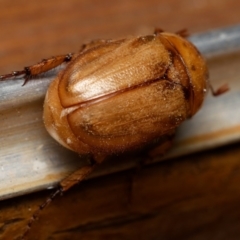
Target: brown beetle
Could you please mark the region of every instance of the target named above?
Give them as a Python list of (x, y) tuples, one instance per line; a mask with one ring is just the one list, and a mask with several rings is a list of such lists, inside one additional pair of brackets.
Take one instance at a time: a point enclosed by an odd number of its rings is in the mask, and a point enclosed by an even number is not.
[(160, 33), (137, 38), (132, 38), (114, 41), (107, 41), (87, 47), (76, 56), (67, 67), (53, 82), (49, 88), (46, 97), (44, 107), (44, 123), (51, 136), (64, 146), (80, 154), (90, 153), (97, 162), (98, 157), (124, 151), (141, 146), (174, 130), (181, 122), (195, 114), (202, 104), (207, 87), (207, 79), (208, 73), (205, 61), (191, 43), (177, 35), (168, 33)]
[[(99, 40), (83, 46), (79, 53), (64, 55), (47, 59), (22, 71), (15, 72), (0, 77), (3, 80), (16, 76), (24, 75), (26, 81), (30, 78), (47, 71), (65, 62), (69, 62), (66, 67), (55, 79), (51, 84), (46, 95), (44, 106), (44, 121), (46, 128), (50, 135), (62, 145), (80, 154), (89, 154), (92, 158), (93, 162), (75, 172), (60, 183), (60, 187), (39, 209), (43, 209), (58, 193), (65, 191), (85, 178), (97, 164), (101, 162), (109, 155), (143, 147), (157, 140), (163, 145), (167, 139), (173, 135), (177, 127), (185, 120), (193, 116), (201, 106), (208, 87), (208, 72), (206, 63), (196, 48), (180, 34), (175, 34), (164, 32), (158, 30), (152, 35), (140, 37), (135, 37), (119, 40)], [(38, 215), (39, 210), (29, 222), (28, 229)], [(217, 94), (223, 92), (228, 89), (222, 88)], [(26, 236), (27, 230), (22, 238)]]

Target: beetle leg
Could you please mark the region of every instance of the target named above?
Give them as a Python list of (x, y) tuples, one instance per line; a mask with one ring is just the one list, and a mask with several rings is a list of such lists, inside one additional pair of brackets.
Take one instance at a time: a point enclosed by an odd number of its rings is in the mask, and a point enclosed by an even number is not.
[(160, 28), (155, 28), (154, 31), (155, 36), (156, 35), (161, 33), (165, 31), (164, 30)]
[(185, 38), (189, 36), (188, 30), (186, 29), (182, 29), (178, 31), (177, 30), (176, 34), (184, 38)]
[[(189, 35), (188, 31), (186, 30), (188, 29), (182, 29), (178, 31), (177, 30), (176, 34), (184, 38), (188, 37)], [(154, 33), (155, 35), (162, 34), (160, 33), (164, 32), (164, 30), (160, 28), (155, 28)]]
[(163, 140), (165, 141), (161, 141), (158, 145), (151, 149), (148, 153), (149, 158), (153, 159), (155, 157), (160, 157), (166, 154), (166, 153), (171, 147), (173, 143), (174, 135), (174, 133), (169, 135)]
[(90, 160), (90, 164), (79, 169), (75, 171), (70, 175), (61, 181), (60, 184), (61, 192), (65, 192), (66, 191), (86, 178), (95, 168), (97, 166), (102, 162), (105, 160), (106, 156), (102, 154), (95, 154)]
[(23, 240), (25, 239), (29, 232), (33, 223), (38, 219), (40, 214), (42, 210), (50, 204), (56, 196), (65, 192), (88, 177), (88, 176), (95, 168), (99, 164), (105, 159), (105, 155), (101, 154), (95, 154), (91, 159), (90, 164), (83, 167), (75, 171), (60, 182), (59, 186), (56, 191), (51, 194), (44, 203), (40, 205), (38, 209), (34, 212), (32, 216), (29, 220), (25, 231), (21, 237), (20, 239)]
[(9, 74), (3, 75), (0, 76), (0, 81), (3, 81), (8, 79), (12, 79), (16, 77), (23, 77), (25, 80), (23, 85), (25, 85), (29, 79), (30, 79), (40, 74), (44, 73), (57, 67), (61, 65), (62, 63), (71, 61), (74, 55), (75, 54), (70, 53), (69, 54), (63, 55), (58, 56), (49, 58), (48, 59), (44, 59), (40, 62), (34, 65), (27, 67), (20, 71), (15, 71)]
[(216, 90), (215, 91), (210, 83), (209, 86), (213, 96), (218, 96), (228, 91), (229, 91), (229, 87), (228, 84), (225, 84), (221, 86)]
[(34, 212), (32, 216), (29, 220), (26, 228), (23, 234), (20, 238), (22, 240), (26, 239), (25, 238), (28, 234), (30, 230), (33, 223), (38, 219), (40, 214), (42, 210), (50, 204), (56, 196), (63, 193), (78, 183), (84, 180), (93, 170), (97, 165), (97, 163), (96, 163), (92, 165), (88, 165), (81, 168), (74, 172), (70, 175), (61, 181), (59, 186), (57, 190), (50, 195), (45, 202), (40, 205), (38, 209)]
[(68, 190), (72, 187), (80, 182), (86, 178), (93, 170), (97, 165), (96, 162), (95, 164), (91, 165), (93, 164), (83, 167), (82, 167), (74, 172), (70, 175), (61, 181), (60, 184), (61, 191), (64, 192)]
[(44, 203), (40, 205), (38, 209), (35, 211), (31, 217), (28, 222), (25, 230), (23, 234), (17, 239), (24, 240), (26, 238), (31, 228), (33, 223), (38, 219), (41, 211), (52, 202), (53, 199), (62, 192), (61, 188), (58, 188), (55, 192), (50, 195)]

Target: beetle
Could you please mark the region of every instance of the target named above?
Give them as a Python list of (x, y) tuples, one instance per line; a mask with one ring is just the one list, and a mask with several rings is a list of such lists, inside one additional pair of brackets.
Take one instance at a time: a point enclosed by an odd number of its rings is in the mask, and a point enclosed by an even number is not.
[[(208, 69), (205, 61), (195, 46), (186, 39), (183, 32), (170, 33), (157, 29), (152, 35), (133, 37), (117, 40), (99, 40), (83, 45), (79, 52), (50, 58), (44, 60), (23, 70), (0, 76), (0, 80), (5, 80), (23, 75), (25, 79), (24, 85), (29, 80), (66, 62), (66, 66), (51, 83), (46, 95), (44, 103), (44, 123), (47, 130), (52, 137), (63, 146), (80, 154), (88, 154), (92, 162), (73, 173), (61, 182), (57, 191), (52, 194), (29, 221), (27, 229), (21, 238), (24, 239), (39, 213), (58, 194), (64, 192), (85, 178), (100, 163), (109, 155), (139, 149), (157, 142), (151, 150), (150, 154), (162, 153), (162, 146), (171, 140), (177, 127), (185, 120), (192, 117), (201, 107), (208, 88), (212, 88), (208, 81)], [(227, 91), (227, 87), (223, 86), (217, 92), (211, 91), (216, 95)]]

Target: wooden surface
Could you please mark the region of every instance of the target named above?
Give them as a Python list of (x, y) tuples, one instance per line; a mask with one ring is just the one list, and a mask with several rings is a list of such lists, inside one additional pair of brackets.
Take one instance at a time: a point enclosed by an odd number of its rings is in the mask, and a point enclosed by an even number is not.
[[(87, 181), (57, 199), (43, 212), (39, 221), (35, 223), (30, 234), (29, 239), (43, 240), (48, 239), (57, 239), (61, 240), (72, 239), (90, 240), (121, 239), (182, 239), (186, 240), (211, 239), (221, 240), (230, 239), (238, 240), (240, 228), (240, 213), (239, 209), (240, 193), (239, 183), (240, 179), (240, 158), (239, 143), (213, 151), (206, 152), (166, 162), (135, 171), (127, 171)], [(33, 210), (49, 195), (49, 191), (3, 201), (0, 206), (1, 216), (1, 239), (12, 239), (20, 234)]]
[[(87, 239), (227, 239), (237, 239), (240, 233), (239, 196), (239, 168), (240, 156), (239, 143), (207, 152), (153, 165), (136, 172), (131, 170), (112, 175), (94, 179), (86, 182), (55, 201), (42, 215), (41, 219), (33, 228), (29, 239)], [(49, 56), (76, 51), (83, 42), (98, 38), (111, 38), (150, 33), (155, 26), (171, 31), (187, 28), (192, 34), (198, 32), (239, 23), (240, 4), (237, 0), (233, 1), (202, 1), (138, 1), (119, 1), (31, 1), (1, 2), (0, 27), (1, 31), (0, 46), (0, 73), (6, 73), (27, 66)], [(0, 239), (13, 239), (20, 234), (33, 210), (42, 202), (49, 193), (42, 192), (0, 202)], [(15, 181), (10, 176), (9, 181)]]

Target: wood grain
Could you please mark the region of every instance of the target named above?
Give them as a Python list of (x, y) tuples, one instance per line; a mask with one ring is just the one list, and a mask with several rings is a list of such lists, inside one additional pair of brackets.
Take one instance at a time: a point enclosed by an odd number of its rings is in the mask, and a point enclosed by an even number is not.
[(236, 0), (224, 0), (220, 1), (214, 0), (197, 0), (193, 2), (189, 0), (185, 0), (180, 2), (176, 0), (163, 1), (153, 0), (139, 2), (135, 0), (119, 0), (112, 2), (105, 0), (101, 1), (71, 0), (67, 2), (63, 0), (53, 1), (42, 0), (41, 2), (25, 0), (11, 2), (4, 0), (1, 3), (0, 27), (1, 31), (0, 47), (1, 46), (0, 57), (0, 73), (7, 73), (15, 69), (20, 69), (49, 56), (67, 53), (78, 50), (81, 44), (86, 41), (99, 38), (109, 38), (124, 37), (128, 35), (151, 33), (153, 28), (160, 27), (169, 31), (177, 31), (186, 27), (190, 33), (194, 33), (211, 29), (239, 23), (239, 2)]
[[(204, 152), (200, 154), (164, 162), (138, 170), (127, 171), (88, 181), (83, 183), (63, 196), (56, 199), (53, 204), (44, 211), (39, 220), (34, 226), (29, 236), (32, 239), (130, 239), (216, 239), (238, 239), (239, 235), (240, 217), (238, 206), (240, 199), (239, 183), (240, 179), (240, 153), (237, 144), (213, 151)], [(1, 218), (2, 239), (12, 239), (20, 234), (33, 210), (46, 198), (49, 192), (42, 192), (1, 202)]]

